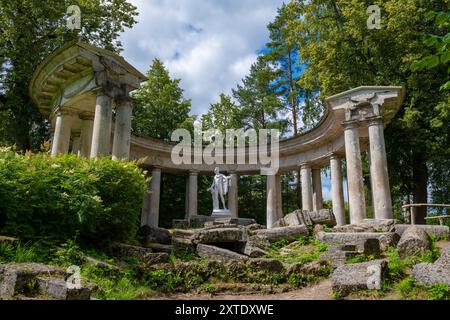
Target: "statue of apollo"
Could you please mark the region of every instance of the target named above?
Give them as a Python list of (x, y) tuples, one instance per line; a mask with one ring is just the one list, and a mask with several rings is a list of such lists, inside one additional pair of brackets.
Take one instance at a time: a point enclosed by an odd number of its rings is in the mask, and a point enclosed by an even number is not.
[[(218, 213), (227, 213), (228, 211), (226, 206), (225, 197), (228, 193), (229, 186), (231, 177), (221, 174), (217, 166), (214, 171), (215, 175), (211, 187), (206, 190), (211, 191), (213, 203), (213, 214)], [(220, 209), (219, 200), (219, 195), (223, 206), (223, 210)]]

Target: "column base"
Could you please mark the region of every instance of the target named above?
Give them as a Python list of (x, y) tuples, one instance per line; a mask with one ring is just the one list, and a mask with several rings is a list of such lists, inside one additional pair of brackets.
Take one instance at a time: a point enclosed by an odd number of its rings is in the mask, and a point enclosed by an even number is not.
[(215, 209), (214, 211), (213, 209), (212, 217), (216, 218), (231, 217), (231, 211), (228, 209)]

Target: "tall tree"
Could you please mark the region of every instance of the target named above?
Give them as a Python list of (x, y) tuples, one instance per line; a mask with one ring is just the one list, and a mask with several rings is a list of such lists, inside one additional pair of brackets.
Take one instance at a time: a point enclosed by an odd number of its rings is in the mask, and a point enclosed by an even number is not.
[[(424, 13), (432, 9), (446, 11), (447, 5), (445, 0), (420, 1), (416, 0), (396, 0), (376, 1), (382, 11), (381, 29), (368, 29), (367, 24), (368, 16), (366, 12), (369, 2), (362, 0), (315, 0), (311, 1), (297, 0), (288, 3), (288, 10), (296, 11), (300, 18), (290, 23), (289, 29), (301, 49), (300, 58), (306, 66), (300, 80), (300, 85), (311, 89), (319, 83), (321, 98), (362, 85), (404, 85), (406, 89), (405, 105), (385, 131), (391, 182), (395, 200), (400, 200), (400, 196), (412, 194), (415, 202), (428, 202), (428, 184), (430, 173), (430, 161), (445, 147), (442, 143), (448, 134), (448, 126), (438, 127), (434, 125), (441, 114), (438, 107), (443, 97), (439, 89), (448, 77), (446, 66), (438, 66), (432, 70), (411, 72), (410, 65), (427, 50), (421, 40), (428, 33), (443, 33), (424, 19)], [(424, 222), (425, 211), (420, 211), (417, 222)]]
[[(136, 7), (124, 0), (76, 0), (72, 1), (56, 0), (9, 0), (0, 2), (0, 59), (3, 72), (0, 80), (4, 86), (0, 92), (5, 102), (0, 108), (2, 124), (10, 129), (0, 133), (9, 135), (0, 139), (16, 144), (19, 151), (39, 147), (43, 139), (42, 133), (47, 131), (47, 124), (28, 95), (28, 88), (33, 72), (41, 61), (53, 51), (64, 43), (77, 38), (104, 48), (118, 52), (121, 46), (117, 38), (125, 27), (131, 28), (136, 22), (134, 18), (137, 14)], [(80, 7), (82, 15), (82, 29), (80, 33), (67, 30), (64, 18), (68, 5), (76, 4)]]
[(278, 14), (273, 22), (268, 25), (271, 41), (266, 46), (268, 51), (265, 54), (266, 59), (277, 65), (279, 71), (276, 79), (274, 89), (284, 98), (287, 109), (290, 109), (292, 118), (292, 129), (295, 136), (299, 131), (298, 116), (300, 100), (300, 89), (297, 81), (300, 71), (298, 63), (298, 47), (296, 43), (289, 32), (288, 25), (289, 21), (294, 21), (297, 17), (297, 12), (292, 10), (287, 10), (287, 6), (284, 4), (278, 10)]
[(148, 80), (138, 89), (134, 92), (133, 96), (137, 101), (136, 105), (133, 110), (133, 118), (132, 129), (135, 134), (147, 136), (170, 141), (172, 132), (176, 129), (181, 128), (189, 129), (192, 125), (194, 118), (189, 116), (191, 105), (191, 101), (184, 98), (183, 91), (180, 86), (180, 79), (171, 79), (168, 71), (159, 59), (154, 59), (147, 74)]
[(280, 100), (280, 96), (276, 91), (273, 85), (279, 74), (265, 58), (264, 56), (259, 56), (256, 62), (251, 66), (249, 74), (242, 80), (242, 84), (240, 84), (233, 91), (233, 96), (241, 106), (241, 112), (245, 126), (249, 128), (260, 129), (274, 128), (279, 129), (283, 134), (286, 130), (287, 125), (286, 121), (280, 120), (278, 114), (283, 110), (283, 105)]
[(216, 129), (220, 130), (225, 135), (227, 129), (239, 129), (243, 127), (242, 115), (242, 111), (240, 107), (233, 102), (231, 97), (226, 95), (222, 93), (220, 96), (220, 102), (213, 104), (212, 103), (208, 112), (202, 116), (202, 121), (203, 129)]

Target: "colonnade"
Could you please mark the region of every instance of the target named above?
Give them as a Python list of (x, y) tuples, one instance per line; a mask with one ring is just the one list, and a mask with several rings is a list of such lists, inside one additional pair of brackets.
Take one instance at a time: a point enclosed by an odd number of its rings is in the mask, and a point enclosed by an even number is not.
[[(63, 109), (57, 110), (55, 115), (56, 117), (51, 154), (54, 156), (68, 153), (72, 142), (72, 153), (85, 157), (96, 158), (111, 154), (114, 160), (128, 160), (130, 155), (131, 132), (132, 110), (132, 104), (130, 99), (124, 99), (114, 98), (106, 94), (102, 91), (97, 92), (96, 101), (95, 114), (91, 114), (77, 110)], [(113, 123), (112, 119), (114, 106), (115, 106), (115, 123), (113, 139), (113, 143), (111, 147), (111, 132)], [(75, 121), (81, 121), (81, 130), (77, 131), (72, 131), (72, 125)]]

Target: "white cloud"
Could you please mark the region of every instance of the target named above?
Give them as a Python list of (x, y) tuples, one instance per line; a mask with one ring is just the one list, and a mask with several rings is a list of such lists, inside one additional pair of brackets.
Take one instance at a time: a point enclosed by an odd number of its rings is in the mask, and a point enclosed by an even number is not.
[(138, 24), (134, 28), (125, 32), (121, 38), (124, 47), (123, 56), (142, 72), (146, 72), (153, 58), (160, 58), (169, 70), (172, 76), (182, 79), (181, 85), (185, 91), (185, 96), (193, 100), (192, 113), (199, 114), (207, 111), (209, 104), (217, 101), (221, 92), (229, 93), (248, 72), (250, 65), (256, 61), (257, 52), (263, 48), (268, 39), (267, 25), (276, 16), (277, 8), (282, 5), (284, 0), (128, 0), (139, 8)]

